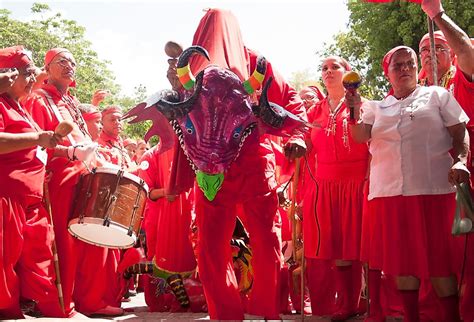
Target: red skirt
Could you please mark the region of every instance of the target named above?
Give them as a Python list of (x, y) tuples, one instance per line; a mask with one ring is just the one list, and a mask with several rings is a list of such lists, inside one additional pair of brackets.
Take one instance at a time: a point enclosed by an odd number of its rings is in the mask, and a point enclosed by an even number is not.
[[(359, 260), (362, 223), (362, 213), (364, 201), (367, 197), (364, 193), (365, 179), (354, 179), (348, 180), (317, 180), (317, 185), (311, 184), (308, 186), (303, 208), (304, 218), (304, 228), (305, 256), (311, 258), (328, 259)], [(319, 252), (317, 255), (318, 247), (319, 243)]]
[(385, 274), (397, 276), (415, 276), (422, 279), (432, 277), (446, 277), (455, 273), (458, 267), (461, 239), (457, 239), (451, 235), (451, 227), (456, 206), (454, 194), (445, 194), (442, 195), (400, 196), (376, 198), (368, 202), (363, 231), (361, 259), (368, 262), (370, 268), (383, 270)]
[(156, 230), (154, 255), (154, 262), (158, 269), (170, 274), (180, 273), (186, 276), (191, 274), (196, 269), (196, 261), (190, 238), (191, 210), (191, 206), (190, 201), (186, 198), (185, 193), (181, 193), (173, 202), (163, 201), (156, 217)]

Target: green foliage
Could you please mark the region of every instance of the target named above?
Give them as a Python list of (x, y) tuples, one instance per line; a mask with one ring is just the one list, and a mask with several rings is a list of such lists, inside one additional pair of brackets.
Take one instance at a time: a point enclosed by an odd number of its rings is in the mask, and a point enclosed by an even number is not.
[(308, 68), (308, 69), (303, 70), (292, 73), (291, 78), (290, 76), (289, 82), (294, 89), (298, 92), (305, 87), (311, 85), (320, 86), (317, 75), (315, 74)]
[[(99, 59), (97, 53), (91, 49), (91, 43), (85, 37), (85, 28), (79, 25), (75, 21), (64, 19), (60, 13), (52, 14), (49, 6), (45, 4), (35, 3), (31, 9), (35, 19), (27, 22), (12, 19), (8, 10), (0, 9), (0, 48), (18, 45), (22, 45), (33, 52), (33, 60), (37, 66), (43, 66), (45, 53), (51, 48), (64, 47), (71, 51), (77, 61), (76, 79), (77, 87), (70, 90), (82, 102), (90, 102), (95, 91), (99, 89), (108, 89), (112, 95), (108, 96), (101, 104), (99, 108), (103, 109), (107, 105), (120, 105), (126, 112), (138, 103), (144, 101), (146, 97), (146, 88), (142, 85), (136, 88), (134, 97), (123, 96), (119, 95), (120, 88), (115, 82), (115, 78), (109, 67), (109, 62)], [(143, 138), (150, 125), (148, 122), (130, 125), (126, 123), (124, 132), (125, 136), (135, 138)]]
[[(336, 35), (331, 44), (327, 44), (319, 54), (323, 57), (330, 55), (339, 55), (347, 59), (355, 69), (364, 76), (364, 84), (361, 90), (363, 94), (369, 98), (381, 98), (386, 92), (388, 84), (383, 76), (381, 61), (386, 52), (395, 46), (402, 45), (410, 46), (418, 52), (418, 44), (423, 35), (427, 33), (427, 18), (421, 9), (420, 5), (404, 1), (398, 1), (376, 4), (363, 1), (348, 1), (348, 7), (350, 14), (349, 30)], [(464, 30), (472, 37), (474, 33), (474, 0), (444, 0), (443, 5), (446, 13)]]
[(77, 80), (77, 87), (71, 91), (83, 102), (90, 102), (93, 93), (100, 88), (105, 88), (114, 93), (119, 91), (119, 87), (114, 82), (114, 78), (113, 74), (108, 67), (109, 62), (105, 61), (99, 59), (97, 53), (91, 49), (91, 43), (85, 39), (85, 28), (79, 25), (73, 20), (64, 19), (60, 13), (51, 14), (49, 6), (44, 4), (35, 3), (31, 9), (35, 19), (27, 22), (20, 21), (10, 18), (10, 13), (6, 10), (0, 10), (0, 47), (6, 47), (20, 44), (33, 52), (33, 58), (37, 66), (43, 66), (43, 58), (47, 50), (56, 47), (64, 47), (72, 52), (77, 62), (78, 66), (76, 74)]

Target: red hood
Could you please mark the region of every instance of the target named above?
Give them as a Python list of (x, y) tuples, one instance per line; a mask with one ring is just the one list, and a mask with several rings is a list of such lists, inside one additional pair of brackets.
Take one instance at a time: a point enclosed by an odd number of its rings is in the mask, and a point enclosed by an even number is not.
[(192, 73), (196, 75), (209, 64), (214, 64), (231, 70), (240, 77), (241, 81), (249, 78), (249, 66), (250, 62), (248, 54), (243, 42), (240, 28), (236, 17), (229, 11), (221, 9), (209, 9), (201, 20), (195, 33), (192, 44), (202, 46), (208, 51), (210, 58), (210, 63), (205, 58), (198, 55), (193, 56), (190, 62)]

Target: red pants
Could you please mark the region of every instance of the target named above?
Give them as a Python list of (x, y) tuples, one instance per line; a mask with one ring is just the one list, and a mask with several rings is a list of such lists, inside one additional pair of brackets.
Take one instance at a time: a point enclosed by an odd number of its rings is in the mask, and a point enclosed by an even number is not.
[(63, 292), (66, 315), (71, 314), (74, 308), (73, 296), (74, 284), (76, 276), (77, 252), (77, 245), (80, 241), (76, 240), (68, 231), (68, 225), (69, 217), (73, 203), (75, 185), (70, 186), (65, 184), (54, 184), (52, 180), (49, 185), (50, 199), (54, 224), (54, 228), (60, 268), (60, 273)]
[(336, 285), (336, 273), (332, 268), (333, 264), (333, 260), (326, 260), (311, 258), (306, 258), (306, 269), (307, 283), (310, 295), (311, 302), (312, 314), (320, 316), (327, 315), (331, 315), (337, 311), (336, 300), (336, 294), (337, 290)]
[[(230, 242), (236, 221), (236, 204), (242, 196), (243, 191), (231, 185), (225, 187), (226, 183), (224, 180), (224, 186), (213, 201), (209, 202), (199, 190), (196, 194), (196, 215), (198, 231), (198, 238), (197, 255), (199, 275), (205, 291), (209, 312), (211, 319), (244, 319), (244, 312), (237, 287), (237, 283), (233, 268)], [(270, 319), (279, 318), (279, 278), (281, 266), (281, 237), (279, 231), (279, 221), (275, 220), (277, 212), (277, 197), (275, 191), (241, 201), (246, 218), (244, 222), (250, 236), (250, 242), (253, 253), (252, 263), (254, 270), (254, 281), (248, 305), (248, 312), (257, 315)], [(245, 191), (251, 192), (255, 190), (249, 188)]]
[(53, 235), (48, 222), (48, 215), (39, 200), (32, 200), (28, 205), (24, 205), (19, 202), (4, 198), (0, 198), (0, 318), (23, 318), (19, 304), (20, 296), (37, 302), (37, 308), (46, 316), (58, 317), (62, 316), (56, 287), (52, 253), (51, 248)]
[(77, 270), (74, 291), (74, 299), (77, 311), (87, 314), (91, 314), (108, 305), (119, 307), (121, 303), (116, 301), (120, 287), (118, 284), (119, 275), (117, 272), (117, 267), (120, 256), (120, 250), (99, 247), (78, 241), (77, 246), (78, 259)]

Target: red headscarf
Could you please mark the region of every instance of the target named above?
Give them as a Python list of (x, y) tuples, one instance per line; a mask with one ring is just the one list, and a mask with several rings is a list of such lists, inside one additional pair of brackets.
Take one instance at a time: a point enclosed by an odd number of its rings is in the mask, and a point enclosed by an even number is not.
[(32, 64), (32, 60), (28, 52), (24, 48), (23, 46), (15, 46), (11, 47), (0, 49), (0, 68), (22, 68)]
[[(439, 30), (434, 32), (434, 39), (437, 40), (442, 43), (448, 45), (447, 39), (445, 37), (442, 31)], [(429, 36), (429, 32), (422, 37), (422, 38), (419, 43), (419, 48), (421, 48), (423, 43), (426, 41), (430, 42), (429, 41), (430, 37)]]
[(208, 51), (210, 58), (210, 63), (203, 57), (195, 55), (191, 60), (190, 66), (192, 71), (195, 75), (209, 64), (215, 64), (221, 67), (230, 69), (239, 76), (242, 81), (249, 77), (249, 57), (244, 45), (239, 25), (235, 16), (229, 11), (221, 9), (208, 9), (203, 18), (201, 19), (193, 39), (193, 45), (198, 45), (204, 48)]
[(311, 89), (316, 95), (318, 99), (318, 100), (322, 100), (326, 97), (325, 96), (317, 86), (309, 85), (311, 86), (307, 86), (307, 88)]
[(128, 138), (127, 138), (123, 140), (123, 146), (126, 147), (127, 147), (127, 146), (132, 144), (137, 145), (137, 143), (134, 139)]
[(105, 117), (106, 115), (115, 113), (122, 114), (122, 109), (120, 107), (116, 106), (107, 106), (102, 112), (102, 117)]
[(388, 79), (388, 69), (392, 58), (395, 52), (399, 51), (400, 50), (405, 49), (413, 53), (415, 57), (415, 63), (417, 63), (417, 57), (416, 53), (412, 48), (405, 46), (398, 46), (391, 49), (391, 50), (386, 53), (382, 61), (382, 67), (385, 75)]
[(53, 48), (48, 51), (45, 56), (44, 63), (45, 66), (50, 64), (53, 59), (59, 54), (63, 52), (66, 52), (71, 54), (72, 55), (70, 51), (68, 49), (62, 48)]
[(101, 112), (96, 109), (95, 109), (85, 113), (82, 113), (82, 115), (85, 121), (87, 121), (95, 119), (101, 119), (102, 117), (102, 116)]

